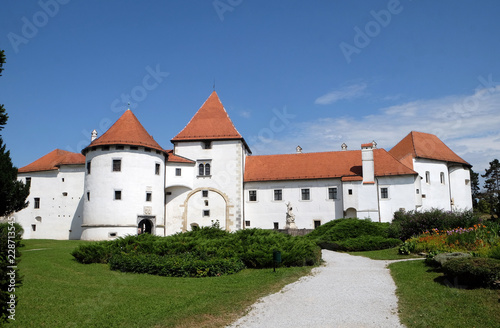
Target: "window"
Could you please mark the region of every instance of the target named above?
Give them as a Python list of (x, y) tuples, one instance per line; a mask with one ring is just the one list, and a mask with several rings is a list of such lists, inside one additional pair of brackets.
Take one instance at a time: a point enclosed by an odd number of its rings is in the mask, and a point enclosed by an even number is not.
[(352, 189), (348, 189), (348, 194), (350, 195), (354, 194), (353, 193)]
[(160, 165), (159, 163), (155, 163), (155, 175), (160, 175)]
[(200, 163), (198, 166), (199, 169), (198, 176), (210, 176), (211, 174), (211, 166), (209, 162), (202, 162), (204, 163)]
[(137, 150), (140, 148), (137, 146), (130, 146), (130, 150)]
[(420, 194), (420, 190), (418, 189), (416, 189), (416, 193), (417, 195)]
[(469, 185), (470, 183), (470, 179), (465, 179), (465, 185)]
[(209, 206), (209, 201), (207, 200), (204, 201), (205, 206)]
[(245, 221), (245, 225), (246, 227), (250, 227), (250, 221)]
[(333, 199), (337, 199), (337, 188), (335, 187), (330, 187), (332, 188), (328, 188), (328, 199), (333, 200)]
[(321, 223), (321, 220), (314, 220), (314, 229), (315, 229), (319, 227), (320, 227)]
[(103, 151), (108, 151), (110, 148), (109, 144), (108, 146), (104, 146), (102, 147)]
[(114, 148), (117, 150), (124, 150), (124, 146), (122, 145), (118, 145)]
[(177, 176), (181, 176), (181, 168), (176, 168), (175, 171), (175, 175)]
[(279, 229), (279, 222), (274, 222), (274, 228), (275, 230)]
[(146, 152), (151, 152), (151, 148), (145, 147), (144, 150)]
[(112, 163), (113, 166), (112, 169), (113, 172), (120, 172), (121, 170), (121, 159), (114, 159)]
[(89, 161), (86, 163), (87, 173), (87, 174), (91, 174), (91, 161)]
[(281, 201), (282, 199), (282, 191), (281, 189), (278, 189), (274, 190), (274, 200), (277, 201)]
[(152, 192), (148, 191), (146, 193), (146, 200), (147, 202), (151, 202), (152, 200)]
[(441, 172), (440, 175), (440, 180), (441, 184), (445, 184), (445, 177), (444, 172)]
[(120, 200), (122, 199), (122, 195), (121, 190), (115, 190), (114, 193), (114, 199), (116, 200)]
[(31, 227), (32, 227), (32, 231), (36, 231), (36, 224), (32, 224)]
[(202, 190), (202, 197), (208, 197), (208, 190)]
[(384, 187), (380, 189), (381, 193), (381, 198), (383, 199), (387, 199), (388, 197), (388, 188), (386, 187)]
[(26, 177), (26, 187), (27, 185), (29, 189), (31, 185), (31, 177)]
[(63, 196), (67, 196), (69, 194), (67, 192), (63, 192), (62, 194)]
[(304, 200), (310, 200), (310, 189), (301, 189), (301, 199)]
[(90, 201), (90, 192), (87, 192), (87, 201)]
[(209, 217), (210, 215), (210, 210), (203, 210), (202, 215), (203, 213), (203, 217)]
[(253, 201), (253, 202), (257, 201), (257, 191), (255, 190), (250, 190), (249, 193), (249, 201)]
[(211, 149), (212, 147), (211, 141), (204, 141), (203, 144), (203, 148), (206, 149)]
[(430, 173), (431, 172), (427, 171), (425, 173), (425, 182), (428, 184), (430, 184)]
[(40, 198), (34, 198), (34, 207), (35, 209), (39, 209), (40, 207)]

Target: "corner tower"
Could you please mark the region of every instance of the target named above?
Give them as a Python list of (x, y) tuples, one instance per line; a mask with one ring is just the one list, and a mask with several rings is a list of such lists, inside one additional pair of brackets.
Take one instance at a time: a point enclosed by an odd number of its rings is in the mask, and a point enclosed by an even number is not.
[(132, 235), (148, 232), (153, 234), (164, 235), (165, 222), (164, 211), (164, 196), (166, 152), (149, 134), (131, 111), (127, 110), (103, 135), (93, 140), (82, 152), (85, 157), (85, 172), (82, 240), (104, 240), (126, 235)]

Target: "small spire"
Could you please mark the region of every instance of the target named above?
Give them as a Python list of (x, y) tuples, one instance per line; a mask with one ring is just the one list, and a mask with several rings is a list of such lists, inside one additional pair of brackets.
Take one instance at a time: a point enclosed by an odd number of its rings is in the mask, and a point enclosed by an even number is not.
[(347, 147), (346, 143), (343, 143), (341, 146), (342, 151), (346, 151), (347, 149)]
[(215, 91), (215, 79), (214, 77), (213, 87), (213, 91)]
[(130, 102), (128, 102), (128, 106), (127, 110), (130, 110)]
[(373, 149), (376, 149), (377, 148), (377, 144), (373, 139), (372, 144)]
[(299, 144), (296, 148), (296, 153), (302, 153), (302, 146), (301, 148)]

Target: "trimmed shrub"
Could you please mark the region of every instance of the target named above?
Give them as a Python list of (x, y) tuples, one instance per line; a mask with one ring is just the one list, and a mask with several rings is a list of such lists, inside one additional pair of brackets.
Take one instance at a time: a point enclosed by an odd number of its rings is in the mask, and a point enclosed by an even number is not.
[(455, 252), (453, 253), (440, 253), (429, 259), (428, 262), (439, 266), (443, 266), (444, 264), (450, 260), (461, 258), (465, 258), (472, 257), (472, 255), (468, 253)]
[(390, 224), (386, 223), (372, 222), (368, 219), (362, 220), (354, 218), (345, 218), (331, 221), (319, 227), (305, 237), (315, 241), (321, 248), (338, 251), (356, 251), (377, 250), (395, 247), (401, 244), (400, 239), (389, 238), (389, 232)]
[(241, 270), (241, 266), (252, 268), (268, 268), (273, 267), (273, 250), (281, 250), (282, 258), (281, 266), (301, 266), (319, 264), (321, 257), (321, 250), (314, 242), (303, 237), (295, 237), (273, 231), (258, 229), (244, 229), (231, 234), (216, 227), (204, 227), (197, 230), (166, 237), (153, 236), (148, 234), (136, 236), (128, 236), (111, 241), (107, 241), (82, 245), (76, 248), (72, 253), (76, 260), (82, 263), (110, 263), (111, 269), (122, 271), (184, 277), (199, 277), (233, 273)]
[(489, 258), (470, 257), (468, 258), (453, 259), (444, 263), (442, 268), (445, 274), (450, 278), (458, 278), (458, 283), (466, 285), (470, 287), (483, 287), (498, 288), (498, 283), (495, 283), (500, 280), (500, 260)]
[(390, 234), (404, 241), (414, 236), (418, 236), (425, 231), (429, 231), (434, 229), (443, 230), (451, 229), (461, 227), (471, 227), (477, 224), (482, 223), (482, 219), (471, 211), (459, 211), (457, 212), (445, 211), (438, 209), (432, 209), (428, 211), (419, 212), (413, 211), (398, 211), (394, 213), (394, 218), (390, 230)]

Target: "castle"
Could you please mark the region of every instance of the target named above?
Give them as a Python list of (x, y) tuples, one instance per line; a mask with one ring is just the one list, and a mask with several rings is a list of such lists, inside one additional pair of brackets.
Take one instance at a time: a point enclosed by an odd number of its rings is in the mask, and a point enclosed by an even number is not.
[(214, 91), (183, 129), (171, 140), (174, 149), (166, 150), (153, 139), (131, 111), (127, 110), (100, 138), (94, 130), (91, 143), (79, 154), (57, 149), (18, 170), (18, 179), (30, 184), (29, 206), (13, 215), (25, 230), (25, 238), (108, 240), (121, 236), (148, 233), (164, 236), (219, 222), (221, 228), (230, 231), (248, 228), (281, 229), (290, 226), (286, 219), (293, 216), (293, 228), (311, 229), (332, 220), (344, 217), (369, 218), (373, 221), (390, 222), (395, 211), (437, 208), (448, 210), (472, 208), (470, 181), (470, 165), (456, 154), (434, 135), (420, 132), (411, 132), (389, 151), (377, 148), (375, 142), (362, 144), (360, 150), (347, 150), (345, 143), (339, 151), (304, 153), (299, 146), (294, 154), (255, 156), (234, 125)]

